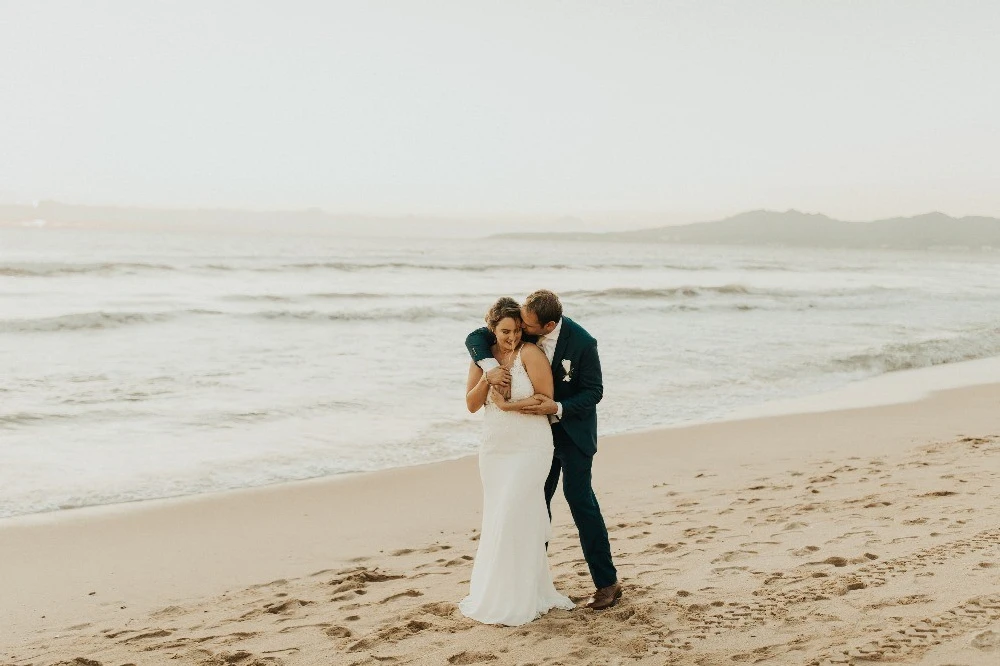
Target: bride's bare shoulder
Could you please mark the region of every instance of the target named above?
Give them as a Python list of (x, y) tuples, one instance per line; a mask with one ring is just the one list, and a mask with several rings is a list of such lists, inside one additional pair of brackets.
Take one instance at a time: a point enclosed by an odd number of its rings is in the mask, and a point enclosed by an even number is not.
[(540, 356), (544, 358), (545, 356), (544, 352), (535, 344), (530, 342), (524, 342), (522, 345), (522, 358), (531, 358)]

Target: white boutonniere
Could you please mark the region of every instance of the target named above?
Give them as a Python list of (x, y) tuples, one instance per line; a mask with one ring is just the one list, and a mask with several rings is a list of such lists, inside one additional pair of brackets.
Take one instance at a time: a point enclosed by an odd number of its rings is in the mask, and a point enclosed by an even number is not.
[(563, 382), (571, 382), (571, 361), (568, 359), (563, 359), (561, 362), (564, 370)]

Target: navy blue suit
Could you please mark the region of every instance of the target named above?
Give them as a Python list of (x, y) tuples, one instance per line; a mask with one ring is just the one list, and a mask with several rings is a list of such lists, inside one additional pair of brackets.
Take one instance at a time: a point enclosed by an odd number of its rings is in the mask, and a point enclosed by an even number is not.
[[(562, 404), (563, 412), (561, 420), (552, 425), (554, 452), (552, 467), (543, 489), (551, 520), (551, 501), (563, 471), (563, 490), (579, 532), (583, 552), (596, 587), (606, 587), (617, 581), (617, 573), (613, 564), (607, 530), (592, 485), (592, 460), (597, 451), (597, 403), (603, 398), (603, 381), (596, 340), (583, 328), (564, 316), (553, 358), (554, 400)], [(496, 338), (486, 327), (473, 331), (466, 339), (467, 348), (475, 363), (493, 356), (490, 349)], [(564, 368), (569, 360), (569, 372)], [(533, 341), (529, 335), (526, 340)]]

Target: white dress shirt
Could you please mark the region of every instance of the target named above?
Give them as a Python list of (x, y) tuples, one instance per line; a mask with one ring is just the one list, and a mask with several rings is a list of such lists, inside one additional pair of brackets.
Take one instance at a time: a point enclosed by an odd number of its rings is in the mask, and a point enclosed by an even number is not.
[(544, 351), (550, 364), (553, 362), (555, 351), (561, 331), (562, 321), (562, 317), (550, 334), (540, 336), (536, 344)]
[[(540, 336), (536, 343), (537, 346), (542, 349), (551, 365), (553, 361), (556, 347), (558, 343), (558, 339), (561, 332), (562, 318), (560, 320), (549, 334)], [(479, 367), (486, 373), (500, 365), (495, 358), (489, 357), (478, 362)], [(550, 423), (554, 423), (562, 419), (563, 407), (561, 402), (556, 402), (557, 408), (557, 413), (549, 416)]]
[[(551, 365), (553, 361), (563, 321), (561, 317), (559, 321), (550, 333), (539, 338), (536, 344), (542, 349)], [(557, 402), (557, 413), (548, 417), (551, 424), (557, 422), (562, 419), (563, 408), (561, 402)]]

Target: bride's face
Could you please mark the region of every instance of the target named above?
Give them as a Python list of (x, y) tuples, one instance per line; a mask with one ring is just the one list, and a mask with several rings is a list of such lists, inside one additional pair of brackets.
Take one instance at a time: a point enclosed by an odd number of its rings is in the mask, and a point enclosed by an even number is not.
[(509, 352), (516, 348), (522, 338), (521, 322), (511, 317), (505, 317), (498, 322), (494, 330), (495, 335), (499, 346), (502, 351)]

